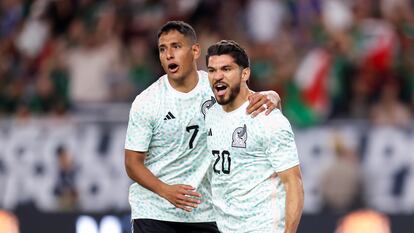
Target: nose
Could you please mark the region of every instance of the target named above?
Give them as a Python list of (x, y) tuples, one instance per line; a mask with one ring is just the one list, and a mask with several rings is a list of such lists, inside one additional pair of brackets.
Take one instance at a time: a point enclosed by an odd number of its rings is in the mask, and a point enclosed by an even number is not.
[(218, 70), (214, 73), (213, 78), (213, 80), (218, 81), (219, 81), (223, 80), (224, 76), (222, 71)]
[(173, 59), (174, 58), (174, 54), (172, 50), (173, 49), (167, 49), (166, 54), (167, 61), (168, 60)]

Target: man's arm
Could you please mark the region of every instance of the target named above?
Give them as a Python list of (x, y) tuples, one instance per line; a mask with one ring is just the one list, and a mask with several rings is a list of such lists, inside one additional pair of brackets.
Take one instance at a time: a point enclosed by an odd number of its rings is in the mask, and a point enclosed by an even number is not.
[(192, 208), (196, 208), (200, 202), (199, 197), (200, 199), (201, 195), (193, 190), (195, 190), (192, 186), (180, 184), (173, 185), (169, 185), (163, 182), (154, 175), (144, 164), (146, 156), (146, 152), (140, 152), (129, 150), (125, 150), (125, 165), (126, 171), (129, 177), (136, 182), (145, 188), (159, 195), (167, 200), (176, 207), (184, 210), (190, 212)]
[(249, 100), (249, 105), (247, 108), (247, 113), (252, 115), (252, 118), (256, 116), (260, 113), (266, 110), (265, 114), (267, 115), (276, 108), (280, 109), (281, 110), (282, 109), (281, 104), (281, 99), (279, 95), (274, 91), (263, 91), (261, 92), (251, 92), (251, 93), (248, 98)]
[(302, 212), (304, 200), (304, 194), (301, 175), (300, 169), (299, 165), (296, 166), (282, 172), (278, 173), (278, 177), (279, 176), (283, 184), (286, 191), (286, 205), (285, 216), (286, 214), (285, 221), (285, 233), (295, 233), (299, 224)]

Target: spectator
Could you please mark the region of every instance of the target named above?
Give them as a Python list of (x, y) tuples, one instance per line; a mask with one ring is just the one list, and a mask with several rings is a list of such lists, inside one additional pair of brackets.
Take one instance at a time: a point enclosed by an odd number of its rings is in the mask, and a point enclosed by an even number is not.
[(75, 210), (78, 204), (78, 193), (75, 182), (76, 170), (75, 166), (71, 157), (66, 149), (62, 145), (56, 150), (58, 162), (58, 171), (59, 175), (55, 185), (55, 194), (57, 198), (58, 202), (59, 209), (64, 211), (68, 211)]
[(376, 125), (383, 126), (406, 127), (410, 126), (411, 120), (411, 115), (409, 110), (407, 106), (402, 103), (399, 99), (400, 87), (397, 81), (390, 81), (384, 84), (382, 88), (378, 102), (374, 104), (371, 110), (371, 118), (372, 122)]
[(20, 0), (4, 0), (0, 2), (0, 37), (4, 37), (11, 36), (12, 33), (14, 33), (19, 24), (23, 18), (23, 8), (22, 4)]
[(107, 79), (107, 75), (113, 64), (118, 62), (120, 50), (118, 42), (112, 34), (108, 35), (105, 27), (109, 27), (111, 19), (107, 23), (104, 15), (103, 15), (99, 24), (100, 26), (94, 31), (88, 31), (83, 27), (87, 27), (84, 22), (77, 21), (73, 26), (77, 26), (82, 27), (81, 33), (86, 33), (86, 35), (80, 35), (81, 39), (79, 46), (70, 48), (66, 51), (64, 60), (68, 67), (70, 84), (70, 95), (72, 100), (75, 104), (110, 101), (111, 97), (109, 81)]
[(148, 47), (148, 41), (144, 37), (138, 36), (133, 36), (128, 43), (127, 52), (129, 60), (129, 76), (131, 81), (135, 88), (135, 92), (139, 92), (143, 91), (147, 87), (155, 81), (153, 77), (157, 75), (154, 74), (155, 67), (152, 65), (155, 63), (152, 59), (148, 59), (151, 57), (151, 51)]
[(335, 157), (332, 163), (323, 173), (320, 184), (322, 197), (325, 203), (325, 210), (330, 212), (339, 213), (347, 211), (360, 206), (361, 178), (359, 159), (355, 151), (345, 144), (345, 143), (338, 133), (334, 137), (333, 145), (334, 149), (334, 155)]

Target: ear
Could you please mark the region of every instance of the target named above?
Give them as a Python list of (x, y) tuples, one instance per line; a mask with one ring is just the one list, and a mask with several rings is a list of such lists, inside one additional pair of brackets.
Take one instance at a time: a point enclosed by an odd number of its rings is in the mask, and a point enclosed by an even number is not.
[(200, 56), (201, 52), (200, 45), (197, 43), (196, 43), (192, 45), (192, 51), (195, 59), (198, 59)]
[(242, 76), (241, 80), (245, 82), (246, 82), (248, 81), (250, 77), (250, 73), (251, 71), (249, 67), (245, 68), (242, 70)]

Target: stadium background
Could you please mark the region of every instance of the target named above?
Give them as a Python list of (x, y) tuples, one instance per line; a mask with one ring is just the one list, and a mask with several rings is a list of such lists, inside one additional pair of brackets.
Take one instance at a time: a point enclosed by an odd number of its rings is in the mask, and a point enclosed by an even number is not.
[[(414, 95), (414, 0), (181, 0), (173, 1), (163, 0), (1, 0), (0, 5), (0, 208), (14, 214), (20, 220), (20, 233), (61, 233), (130, 232), (127, 189), (130, 182), (123, 168), (123, 145), (130, 103), (132, 99), (163, 73), (157, 57), (157, 29), (168, 20), (184, 20), (195, 27), (204, 53), (208, 45), (222, 39), (238, 40), (248, 51), (252, 65), (251, 87), (255, 90), (276, 90), (282, 97), (284, 113), (293, 124), (302, 165), (305, 190), (305, 209), (298, 233), (330, 233), (335, 231), (340, 219), (360, 209), (369, 209), (383, 214), (383, 224), (389, 221), (393, 233), (410, 233), (414, 231), (414, 133), (413, 129)], [(364, 217), (358, 216), (352, 226), (359, 228), (348, 232), (383, 232), (361, 228)], [(199, 60), (199, 68), (205, 69), (203, 55)]]

